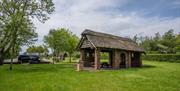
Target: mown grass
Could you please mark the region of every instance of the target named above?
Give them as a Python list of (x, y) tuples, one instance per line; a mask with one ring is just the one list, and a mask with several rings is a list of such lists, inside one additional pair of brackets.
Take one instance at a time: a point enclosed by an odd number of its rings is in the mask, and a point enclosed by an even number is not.
[(11, 71), (8, 69), (10, 65), (6, 65), (0, 66), (0, 91), (180, 91), (180, 64), (178, 63), (157, 62), (143, 61), (144, 66), (141, 68), (135, 68), (116, 70), (111, 70), (89, 71), (83, 71), (77, 72), (73, 63), (69, 63), (51, 64), (33, 64), (13, 65), (14, 69)]

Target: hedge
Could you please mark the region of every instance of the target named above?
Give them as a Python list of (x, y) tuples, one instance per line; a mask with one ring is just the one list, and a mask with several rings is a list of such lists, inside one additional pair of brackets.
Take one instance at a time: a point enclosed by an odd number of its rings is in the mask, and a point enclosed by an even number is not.
[(180, 62), (180, 54), (145, 54), (147, 55), (143, 55), (142, 58), (143, 60), (156, 61), (160, 61), (173, 62)]

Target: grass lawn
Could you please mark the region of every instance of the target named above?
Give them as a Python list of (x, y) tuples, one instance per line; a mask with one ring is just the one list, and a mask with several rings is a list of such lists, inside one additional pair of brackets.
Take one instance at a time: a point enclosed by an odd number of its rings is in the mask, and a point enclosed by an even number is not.
[(90, 71), (81, 71), (79, 72), (75, 71), (75, 65), (71, 63), (50, 64), (32, 64), (14, 65), (14, 67), (13, 71), (8, 71), (9, 65), (6, 65), (0, 66), (0, 91), (180, 91), (180, 64), (178, 63), (157, 62), (143, 61), (144, 67), (140, 68), (135, 68), (116, 70), (102, 70), (94, 72)]

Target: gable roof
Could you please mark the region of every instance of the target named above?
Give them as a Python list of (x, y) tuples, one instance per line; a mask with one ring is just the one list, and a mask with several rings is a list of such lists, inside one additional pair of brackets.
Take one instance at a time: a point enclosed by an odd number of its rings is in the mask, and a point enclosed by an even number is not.
[(93, 47), (94, 49), (94, 47), (99, 48), (106, 48), (119, 49), (133, 51), (143, 52), (145, 51), (136, 44), (138, 43), (136, 43), (130, 39), (129, 38), (125, 38), (117, 36), (116, 36), (109, 34), (97, 32), (91, 30), (85, 29), (87, 30), (83, 31), (81, 35), (82, 35), (82, 37), (79, 43), (78, 48), (78, 49), (85, 48)]

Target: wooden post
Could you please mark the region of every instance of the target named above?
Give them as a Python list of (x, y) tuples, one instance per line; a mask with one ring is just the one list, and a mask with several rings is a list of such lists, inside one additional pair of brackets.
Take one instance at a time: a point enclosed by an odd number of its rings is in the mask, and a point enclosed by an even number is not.
[(85, 58), (85, 54), (84, 50), (80, 50), (80, 59), (78, 64), (77, 65), (77, 71), (83, 70)]
[(141, 68), (142, 64), (142, 53), (139, 53), (139, 59), (140, 65), (139, 65)]
[(128, 68), (128, 52), (126, 50), (125, 55), (125, 67)]
[(100, 50), (96, 48), (95, 51), (95, 58), (94, 62), (95, 60), (95, 64), (94, 68), (95, 70), (100, 69)]
[(112, 59), (113, 61), (112, 56), (112, 52), (109, 52), (109, 64), (111, 68), (112, 66)]
[(128, 52), (129, 55), (128, 59), (129, 57), (128, 64), (129, 69), (131, 66), (131, 56), (132, 56), (131, 52)]
[(126, 65), (126, 68), (130, 68), (131, 66), (131, 52), (127, 51), (126, 50), (125, 57), (126, 55), (125, 59), (126, 57), (126, 63), (125, 61)]
[(118, 69), (116, 68), (120, 68), (119, 64), (120, 66), (120, 51), (119, 50), (115, 50), (114, 53), (114, 58), (113, 62), (114, 60), (113, 64), (113, 68)]

